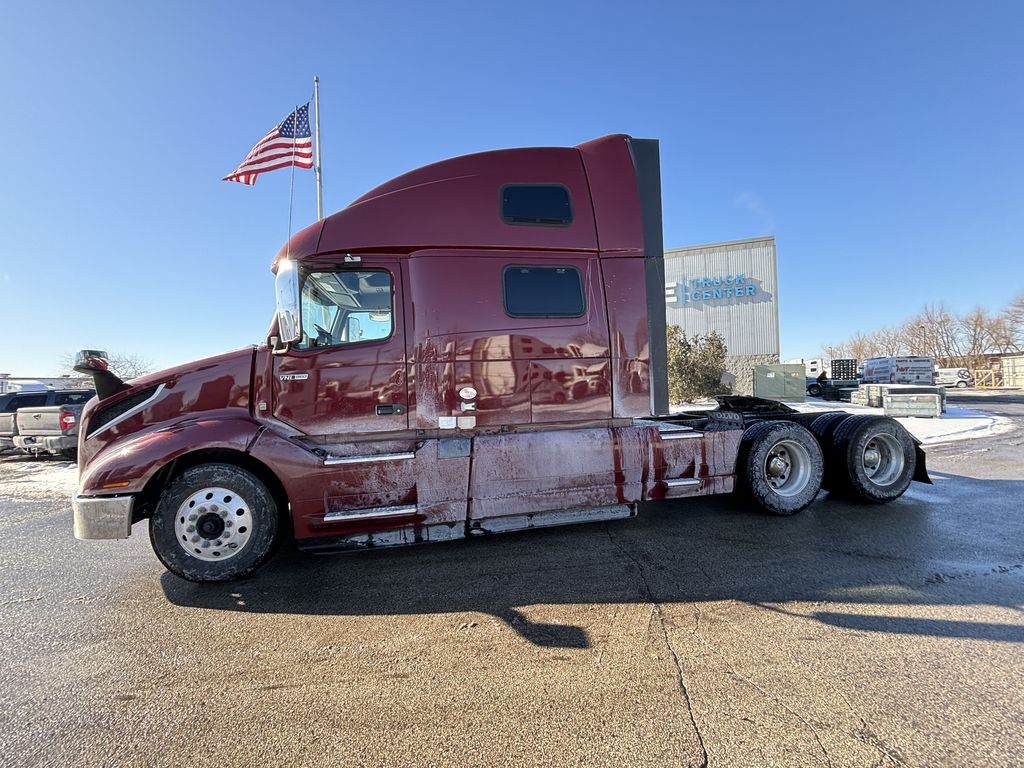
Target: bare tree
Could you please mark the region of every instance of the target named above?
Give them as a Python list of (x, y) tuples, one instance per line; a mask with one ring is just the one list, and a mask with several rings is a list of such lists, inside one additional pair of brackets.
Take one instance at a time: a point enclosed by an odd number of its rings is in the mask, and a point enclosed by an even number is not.
[(849, 344), (848, 342), (841, 342), (843, 343), (829, 345), (825, 345), (823, 349), (824, 357), (831, 360), (834, 359), (842, 359), (851, 357)]
[(983, 363), (985, 351), (992, 348), (990, 333), (990, 323), (991, 319), (988, 313), (982, 307), (977, 307), (957, 319), (957, 333), (961, 356), (953, 362), (958, 366), (977, 368)]
[(1024, 291), (1016, 297), (1004, 311), (1001, 316), (1005, 320), (1008, 342), (1012, 347), (1011, 351), (1024, 351)]
[(885, 356), (892, 356), (903, 354), (905, 350), (905, 339), (901, 328), (884, 327), (874, 334), (877, 349), (880, 355)]
[[(153, 371), (155, 366), (152, 361), (136, 353), (111, 353), (108, 358), (111, 370), (125, 381), (143, 376)], [(74, 354), (66, 353), (60, 358), (60, 367), (64, 375), (79, 376), (73, 371), (74, 361)]]
[(1024, 351), (1024, 292), (1001, 312), (995, 315), (980, 307), (958, 316), (941, 303), (928, 305), (896, 328), (885, 327), (873, 332), (858, 331), (844, 342), (824, 346), (825, 354), (832, 358), (851, 357), (862, 359), (873, 356), (890, 356), (904, 354), (931, 356), (942, 365), (977, 368), (985, 366), (987, 354)]

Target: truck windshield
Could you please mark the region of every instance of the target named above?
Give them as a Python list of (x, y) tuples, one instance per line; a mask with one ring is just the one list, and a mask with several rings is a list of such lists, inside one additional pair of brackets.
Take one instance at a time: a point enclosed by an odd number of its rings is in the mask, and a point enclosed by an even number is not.
[(391, 335), (393, 327), (392, 299), (393, 281), (390, 273), (383, 270), (365, 271), (325, 271), (308, 273), (305, 277), (301, 293), (302, 338), (296, 347), (300, 349), (318, 348), (385, 339)]

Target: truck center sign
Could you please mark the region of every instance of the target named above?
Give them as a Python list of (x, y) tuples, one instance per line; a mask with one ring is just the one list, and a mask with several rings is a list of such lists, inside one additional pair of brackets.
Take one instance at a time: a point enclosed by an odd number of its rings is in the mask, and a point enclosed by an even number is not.
[(681, 279), (677, 283), (667, 286), (666, 299), (671, 303), (682, 305), (693, 302), (711, 301), (755, 296), (758, 288), (749, 277), (742, 273), (687, 279)]

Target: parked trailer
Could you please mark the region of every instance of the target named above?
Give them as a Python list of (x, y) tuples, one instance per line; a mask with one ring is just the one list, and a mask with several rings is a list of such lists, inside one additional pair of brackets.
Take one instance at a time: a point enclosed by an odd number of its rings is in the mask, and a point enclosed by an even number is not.
[(810, 505), (822, 485), (872, 503), (899, 498), (913, 478), (928, 483), (923, 452), (898, 422), (882, 417), (800, 414), (779, 403), (751, 398), (721, 398), (718, 410), (669, 415), (658, 143), (617, 134), (570, 148), (514, 149), (459, 157), (419, 169), (386, 183), (293, 237), (275, 260), (277, 313), (265, 343), (123, 383), (111, 374), (101, 352), (80, 352), (77, 370), (93, 372), (99, 393), (82, 414), (79, 433), (80, 487), (74, 503), (75, 535), (82, 539), (127, 538), (136, 522), (147, 520), (155, 553), (170, 571), (195, 582), (243, 577), (264, 562), (288, 528), (301, 549), (319, 551), (442, 541), (550, 525), (632, 517), (639, 503), (738, 491), (768, 512), (788, 516)]

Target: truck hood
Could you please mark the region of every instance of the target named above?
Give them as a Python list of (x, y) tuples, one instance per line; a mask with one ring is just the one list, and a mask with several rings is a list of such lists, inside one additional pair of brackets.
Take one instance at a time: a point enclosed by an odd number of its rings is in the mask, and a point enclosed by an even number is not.
[(87, 404), (80, 421), (80, 465), (84, 466), (97, 454), (129, 435), (145, 430), (171, 428), (176, 424), (204, 413), (208, 417), (250, 415), (250, 407), (255, 347), (248, 347), (160, 371), (128, 381), (122, 390), (102, 400), (94, 398)]
[(130, 391), (138, 391), (162, 383), (169, 389), (179, 381), (219, 379), (225, 375), (231, 375), (236, 380), (240, 365), (245, 369), (246, 379), (245, 384), (249, 384), (249, 380), (255, 347), (250, 345), (237, 350), (205, 358), (155, 372), (126, 382)]

